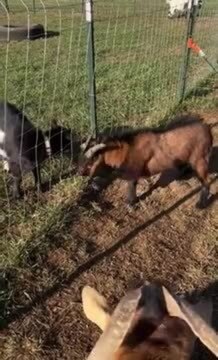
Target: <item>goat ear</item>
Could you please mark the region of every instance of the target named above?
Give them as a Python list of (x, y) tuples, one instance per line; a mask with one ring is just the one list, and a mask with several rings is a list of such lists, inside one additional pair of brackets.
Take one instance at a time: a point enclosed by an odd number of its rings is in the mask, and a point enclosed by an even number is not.
[(104, 331), (108, 324), (110, 320), (109, 307), (105, 298), (101, 295), (94, 289), (88, 286), (85, 286), (82, 291), (82, 298), (83, 310), (87, 318), (94, 323), (103, 331)]
[(213, 307), (212, 302), (210, 299), (202, 299), (202, 300), (197, 303), (198, 304), (192, 305), (192, 309), (198, 314), (202, 317), (201, 318), (209, 324), (211, 324), (212, 320)]
[(199, 338), (209, 350), (218, 357), (218, 335), (214, 329), (211, 326), (204, 318), (206, 315), (205, 313), (203, 318), (196, 310), (201, 308), (201, 313), (206, 309), (207, 305), (209, 308), (207, 316), (212, 317), (212, 302), (203, 305), (203, 303), (199, 304), (194, 308), (184, 300), (182, 299), (175, 298), (169, 293), (167, 289), (163, 287), (163, 293), (165, 298), (167, 309), (170, 315), (179, 317), (184, 320), (188, 324), (195, 336)]

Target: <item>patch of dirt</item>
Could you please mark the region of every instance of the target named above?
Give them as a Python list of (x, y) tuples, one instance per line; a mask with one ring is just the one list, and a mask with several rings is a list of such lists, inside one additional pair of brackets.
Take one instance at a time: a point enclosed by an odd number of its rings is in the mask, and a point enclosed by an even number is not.
[[(148, 196), (142, 195), (140, 202), (135, 209), (129, 209), (125, 202), (125, 184), (118, 179), (100, 195), (100, 199), (91, 198), (88, 211), (84, 205), (78, 204), (79, 217), (72, 225), (68, 225), (67, 232), (69, 238), (78, 245), (76, 249), (73, 245), (69, 253), (61, 247), (50, 252), (45, 267), (51, 267), (52, 271), (60, 267), (67, 269), (67, 275), (60, 283), (53, 286), (40, 297), (39, 303), (35, 300), (20, 316), (18, 311), (16, 320), (8, 324), (7, 328), (3, 329), (0, 337), (2, 353), (1, 360), (8, 359), (14, 360), (24, 359), (51, 360), (68, 359), (78, 360), (85, 359), (99, 336), (99, 330), (84, 317), (81, 305), (81, 290), (85, 283), (95, 287), (108, 298), (112, 306), (116, 303), (126, 290), (135, 287), (144, 279), (153, 281), (157, 280), (167, 285), (176, 292), (190, 293), (195, 290), (202, 291), (207, 289), (214, 298), (216, 316), (218, 305), (217, 289), (213, 284), (217, 279), (217, 256), (216, 252), (218, 228), (218, 201), (214, 201), (206, 210), (196, 210), (195, 205), (198, 198), (199, 183), (195, 177), (189, 179), (175, 180), (166, 186), (159, 187), (150, 194), (149, 187), (157, 181), (157, 177), (148, 182), (141, 181), (138, 191), (139, 195), (148, 191)], [(218, 145), (218, 114), (211, 112), (203, 115), (208, 123), (213, 124), (213, 132), (215, 140), (215, 150)], [(218, 156), (216, 151), (213, 160), (213, 164), (210, 176), (212, 193), (216, 194), (218, 190), (218, 183), (215, 171), (218, 165)], [(198, 359), (214, 359), (201, 345), (196, 354)], [(164, 178), (165, 183), (169, 183), (169, 179)]]

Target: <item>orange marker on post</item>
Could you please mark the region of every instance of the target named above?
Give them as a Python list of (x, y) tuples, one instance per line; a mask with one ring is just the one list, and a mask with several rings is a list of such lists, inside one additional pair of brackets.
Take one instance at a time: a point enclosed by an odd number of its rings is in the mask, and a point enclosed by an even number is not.
[(214, 64), (211, 64), (207, 58), (205, 53), (203, 51), (198, 45), (198, 44), (193, 41), (192, 37), (190, 37), (187, 42), (187, 47), (192, 50), (196, 53), (201, 57), (205, 59), (205, 60), (212, 68), (216, 73), (217, 71), (217, 69), (212, 65)]

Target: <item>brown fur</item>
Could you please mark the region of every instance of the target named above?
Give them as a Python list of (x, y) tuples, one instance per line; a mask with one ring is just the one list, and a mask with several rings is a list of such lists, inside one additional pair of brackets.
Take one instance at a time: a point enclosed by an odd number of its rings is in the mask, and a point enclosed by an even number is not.
[[(165, 309), (160, 302), (159, 315), (152, 311), (150, 312), (148, 307), (144, 308), (143, 306), (138, 308), (135, 314), (130, 327), (121, 345), (110, 360), (186, 360), (190, 359), (196, 338), (187, 323), (179, 317), (170, 316), (166, 308)], [(87, 318), (95, 323), (104, 331), (110, 326), (111, 317), (110, 316), (110, 308), (107, 303), (107, 300), (94, 289), (89, 287), (85, 287), (82, 293), (83, 309)]]
[(183, 320), (166, 315), (159, 325), (157, 325), (153, 328), (150, 323), (151, 332), (148, 336), (149, 328), (149, 324), (146, 320), (139, 321), (126, 337), (123, 344), (117, 352), (114, 360), (175, 360), (173, 359), (182, 360), (186, 360), (190, 358), (190, 356), (193, 344), (193, 336), (191, 331), (188, 326)]
[(128, 133), (121, 136), (105, 138), (103, 142), (106, 146), (104, 149), (97, 152), (93, 158), (83, 164), (81, 173), (85, 175), (95, 176), (101, 168), (106, 165), (121, 172), (123, 178), (127, 180), (136, 183), (130, 185), (128, 198), (132, 203), (136, 198), (135, 189), (137, 180), (142, 177), (146, 177), (161, 173), (165, 170), (180, 166), (188, 163), (196, 173), (203, 186), (200, 200), (202, 206), (209, 194), (208, 174), (209, 158), (211, 152), (213, 140), (210, 127), (199, 120), (195, 120), (187, 119), (187, 123), (176, 123), (163, 130), (158, 129), (140, 130)]

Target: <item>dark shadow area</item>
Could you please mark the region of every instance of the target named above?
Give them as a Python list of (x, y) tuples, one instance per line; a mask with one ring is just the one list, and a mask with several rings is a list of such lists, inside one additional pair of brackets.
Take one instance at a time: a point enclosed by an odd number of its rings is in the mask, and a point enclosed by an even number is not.
[[(104, 259), (111, 256), (122, 246), (129, 243), (131, 241), (141, 232), (159, 220), (164, 216), (169, 214), (180, 206), (186, 201), (199, 192), (200, 187), (196, 188), (169, 207), (161, 211), (156, 215), (150, 219), (146, 220), (143, 224), (141, 224), (135, 228), (124, 237), (120, 239), (109, 248), (91, 258), (80, 266), (67, 277), (66, 276), (60, 277), (59, 281), (55, 285), (39, 294), (32, 300), (29, 304), (14, 310), (7, 316), (1, 320), (0, 328), (2, 329), (7, 328), (8, 324), (20, 318), (24, 315), (29, 313), (32, 309), (34, 307), (41, 304), (56, 293), (67, 287), (74, 281), (82, 274), (100, 262)], [(215, 182), (218, 178), (218, 176), (213, 179), (211, 183)], [(78, 204), (74, 204), (74, 208), (78, 208)], [(72, 218), (71, 221), (72, 224)]]
[(212, 150), (212, 152), (210, 160), (209, 168), (209, 172), (212, 174), (218, 173), (218, 146), (214, 146)]
[[(45, 31), (47, 32), (43, 32), (38, 34), (32, 34), (29, 38), (28, 40), (34, 41), (40, 39), (47, 39), (55, 37), (60, 36), (60, 32), (58, 31)], [(23, 39), (26, 40), (28, 39)]]
[(214, 90), (213, 83), (213, 78), (211, 74), (208, 78), (205, 79), (200, 81), (196, 84), (194, 88), (193, 87), (190, 91), (189, 90), (185, 96), (184, 100), (185, 100), (196, 97), (204, 97), (207, 95), (211, 94)]
[(45, 35), (41, 37), (46, 38), (50, 38), (55, 37), (60, 35), (60, 32), (56, 31), (48, 31), (44, 34)]
[(191, 90), (188, 94), (186, 98), (186, 99), (190, 97), (190, 98), (195, 97), (204, 97), (211, 93), (213, 91), (213, 87), (211, 90), (211, 87), (207, 86), (197, 87)]
[(19, 26), (10, 24), (10, 26), (6, 25), (4, 25), (0, 26), (0, 41), (18, 41), (29, 40), (33, 41), (41, 38), (45, 38), (45, 39), (57, 36), (61, 35), (59, 31), (45, 31), (44, 26), (41, 24), (36, 24), (30, 25), (29, 29), (27, 26), (23, 25)]
[(93, 201), (97, 202), (101, 205), (103, 205), (104, 209), (107, 210), (113, 207), (111, 203), (107, 202), (102, 199), (102, 192), (106, 190), (117, 178), (117, 174), (114, 172), (112, 172), (110, 168), (106, 167), (94, 178), (89, 180), (87, 186), (80, 197), (78, 205), (81, 206), (85, 207), (86, 209), (90, 209), (91, 207), (91, 202)]

